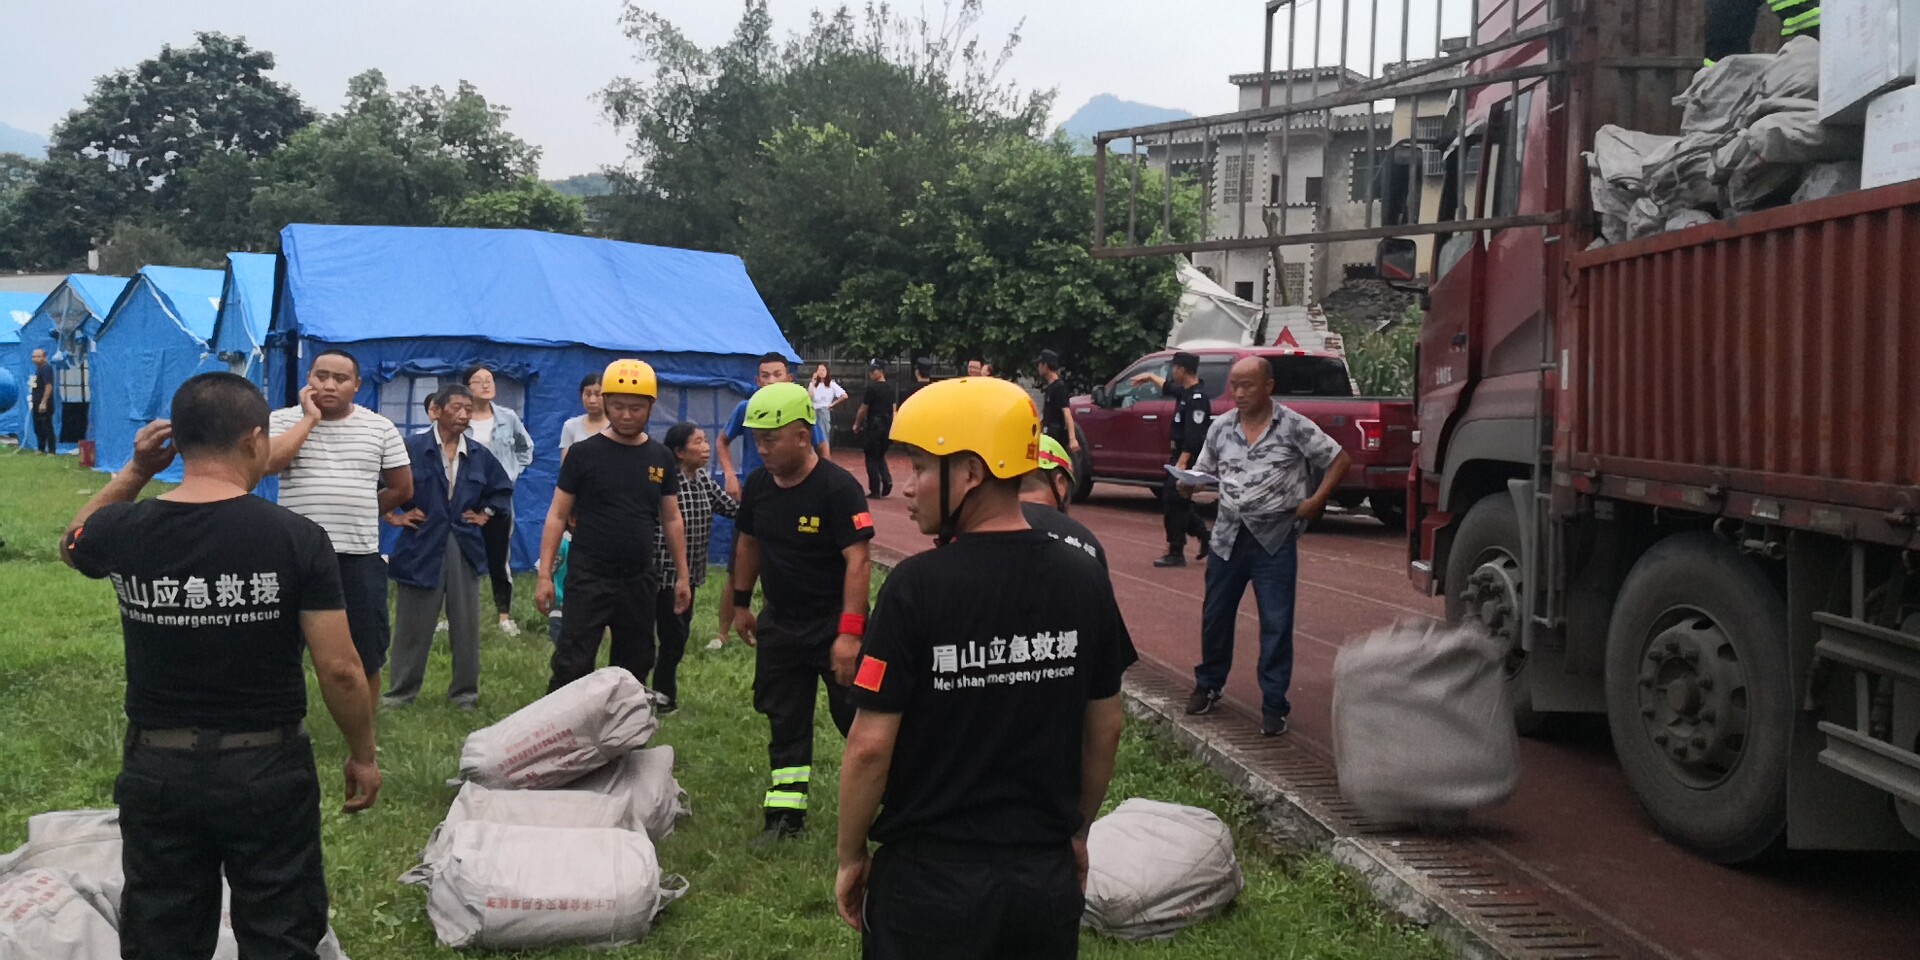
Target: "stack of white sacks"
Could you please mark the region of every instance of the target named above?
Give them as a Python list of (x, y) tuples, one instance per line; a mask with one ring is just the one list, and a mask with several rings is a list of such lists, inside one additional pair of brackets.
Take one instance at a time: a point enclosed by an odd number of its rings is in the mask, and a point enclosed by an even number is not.
[(673, 748), (645, 746), (659, 727), (651, 694), (626, 669), (611, 667), (592, 673), (467, 738), (460, 761), (462, 785), (444, 821), (434, 831), (418, 865), (399, 881), (428, 888), (428, 914), (440, 941), (450, 947), (523, 948), (574, 944), (613, 947), (644, 939), (661, 909), (687, 892), (684, 877), (663, 876), (654, 847), (689, 811), (686, 795), (673, 777)]
[[(119, 956), (119, 907), (125, 879), (121, 863), (122, 840), (115, 809), (50, 812), (29, 818), (27, 843), (0, 857), (0, 958), (7, 960), (98, 960)], [(224, 906), (213, 960), (237, 960), (240, 953)], [(320, 960), (347, 960), (331, 929), (319, 946)]]

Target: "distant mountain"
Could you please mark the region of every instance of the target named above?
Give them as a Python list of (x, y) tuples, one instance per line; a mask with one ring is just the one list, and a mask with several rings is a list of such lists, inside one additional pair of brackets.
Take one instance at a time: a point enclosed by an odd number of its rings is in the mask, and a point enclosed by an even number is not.
[(44, 136), (0, 122), (0, 152), (18, 153), (37, 160), (45, 157), (47, 141)]
[[(1110, 130), (1190, 118), (1195, 115), (1183, 110), (1158, 107), (1120, 99), (1110, 94), (1101, 94), (1089, 101), (1060, 125), (1059, 129), (1067, 134), (1083, 152), (1092, 152), (1091, 142), (1094, 135), (1103, 130)], [(1115, 141), (1109, 148), (1123, 150), (1129, 147), (1128, 141)]]
[(586, 197), (607, 195), (612, 193), (612, 187), (607, 177), (599, 172), (577, 175), (560, 180), (551, 180), (545, 182), (561, 194), (577, 197)]

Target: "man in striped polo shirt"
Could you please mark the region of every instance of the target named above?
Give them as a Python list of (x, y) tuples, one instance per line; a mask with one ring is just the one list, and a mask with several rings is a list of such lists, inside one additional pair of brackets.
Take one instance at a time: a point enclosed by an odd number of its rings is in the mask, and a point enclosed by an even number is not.
[(280, 476), (278, 501), (282, 506), (317, 523), (328, 534), (339, 565), (350, 632), (368, 679), (368, 712), (377, 709), (381, 675), (390, 642), (386, 562), (380, 557), (378, 517), (413, 499), (411, 462), (399, 431), (390, 420), (353, 402), (361, 384), (358, 360), (343, 350), (326, 350), (315, 357), (299, 405), (274, 411), (270, 421), (272, 444), (267, 473)]

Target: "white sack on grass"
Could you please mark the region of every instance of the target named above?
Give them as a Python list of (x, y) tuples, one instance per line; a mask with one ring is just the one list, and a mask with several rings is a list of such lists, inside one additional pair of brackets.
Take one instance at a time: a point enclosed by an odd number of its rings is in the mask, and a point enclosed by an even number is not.
[(635, 829), (643, 829), (656, 843), (671, 834), (679, 820), (691, 815), (687, 792), (680, 787), (673, 773), (675, 754), (672, 746), (659, 746), (630, 752), (597, 771), (569, 784), (571, 790), (590, 791), (614, 798), (627, 812), (630, 825)]
[(121, 857), (122, 844), (116, 808), (47, 812), (29, 817), (27, 843), (0, 858), (0, 879), (17, 872), (43, 867), (61, 876), (117, 929), (124, 878)]
[(12, 960), (101, 960), (119, 956), (119, 937), (113, 924), (62, 875), (46, 868), (20, 869), (0, 879), (0, 956)]
[(1504, 644), (1473, 622), (1453, 628), (1398, 626), (1374, 632), (1361, 643), (1340, 649), (1334, 667), (1333, 719), (1336, 766), (1342, 793), (1370, 816), (1392, 820), (1451, 819), (1507, 799), (1518, 782), (1517, 739), (1506, 689)]
[(538, 789), (561, 786), (605, 765), (620, 754), (645, 744), (658, 727), (649, 691), (624, 668), (607, 666), (540, 699), (495, 724), (469, 734), (463, 748), (459, 767), (463, 779), (493, 788)]
[(426, 910), (441, 943), (449, 947), (538, 948), (567, 945), (613, 947), (639, 942), (651, 929), (653, 920), (668, 903), (686, 894), (686, 880), (677, 876), (662, 878), (652, 842), (641, 831), (531, 827), (468, 821), (451, 828), (447, 855), (430, 883)]
[(1087, 842), (1089, 864), (1082, 924), (1096, 932), (1126, 940), (1164, 939), (1193, 924), (1224, 912), (1245, 886), (1228, 828), (1217, 816), (1204, 809), (1132, 797), (1092, 825)]
[[(231, 916), (231, 890), (223, 881), (222, 888), (222, 905), (215, 949), (210, 960), (241, 960), (238, 941), (232, 927)], [(317, 947), (317, 960), (349, 960), (330, 925)]]
[(399, 878), (400, 883), (417, 886), (426, 885), (445, 858), (452, 828), (460, 823), (472, 821), (528, 826), (631, 829), (627, 808), (619, 799), (579, 789), (530, 791), (494, 790), (468, 782), (459, 791), (442, 823), (436, 826), (422, 854), (420, 863)]

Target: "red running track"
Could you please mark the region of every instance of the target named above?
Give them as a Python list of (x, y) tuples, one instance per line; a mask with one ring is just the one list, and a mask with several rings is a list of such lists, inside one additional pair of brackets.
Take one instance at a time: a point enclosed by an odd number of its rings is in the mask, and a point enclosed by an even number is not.
[[(1612, 757), (1604, 722), (1596, 721), (1551, 740), (1523, 740), (1523, 778), (1514, 800), (1484, 816), (1480, 842), (1489, 852), (1602, 922), (1609, 940), (1652, 957), (1710, 960), (1803, 960), (1920, 957), (1920, 856), (1800, 853), (1757, 868), (1735, 869), (1710, 864), (1663, 841), (1639, 811)], [(1399, 619), (1439, 617), (1440, 601), (1420, 596), (1407, 584), (1403, 539), (1364, 515), (1329, 515), (1301, 544), (1291, 738), (1323, 756), (1329, 755), (1332, 662), (1338, 647)], [(1191, 561), (1185, 569), (1156, 570), (1151, 561), (1166, 549), (1159, 510), (1145, 490), (1104, 484), (1072, 514), (1099, 536), (1109, 555), (1113, 583), (1144, 665), (1169, 672), (1189, 684), (1197, 651), (1205, 565)], [(1227, 703), (1253, 724), (1260, 698), (1251, 669), (1257, 654), (1257, 620), (1250, 590), (1243, 604)], [(878, 547), (891, 554), (911, 554), (931, 547), (907, 515), (904, 499), (898, 495), (873, 502)], [(864, 479), (858, 456), (840, 454), (836, 460)], [(894, 457), (895, 478), (905, 475), (905, 461)]]

